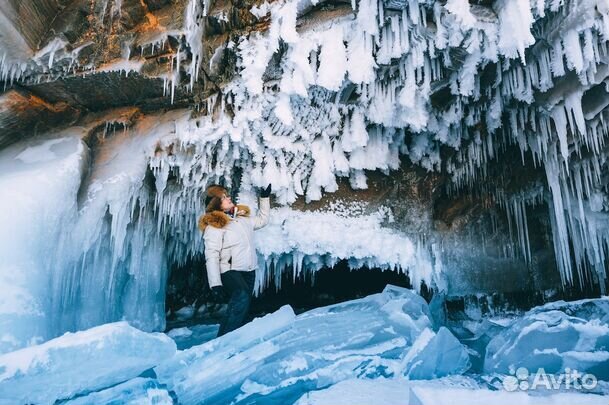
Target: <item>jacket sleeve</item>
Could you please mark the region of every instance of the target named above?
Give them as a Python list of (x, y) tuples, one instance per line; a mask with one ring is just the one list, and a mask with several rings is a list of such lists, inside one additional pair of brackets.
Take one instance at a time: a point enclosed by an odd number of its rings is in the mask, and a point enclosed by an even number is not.
[(259, 209), (257, 215), (253, 219), (254, 226), (254, 230), (261, 228), (267, 225), (269, 221), (270, 215), (270, 197), (260, 198)]
[(220, 269), (220, 252), (222, 248), (222, 244), (223, 230), (211, 226), (207, 226), (204, 233), (204, 238), (206, 266), (208, 281), (210, 288), (222, 285)]

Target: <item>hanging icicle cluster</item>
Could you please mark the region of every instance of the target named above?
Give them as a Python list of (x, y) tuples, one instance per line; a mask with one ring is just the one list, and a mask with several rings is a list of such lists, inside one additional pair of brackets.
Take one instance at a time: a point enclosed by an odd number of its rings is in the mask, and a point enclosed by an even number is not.
[[(605, 85), (609, 28), (609, 10), (604, 2), (546, 1), (498, 1), (493, 11), (458, 0), (442, 3), (412, 0), (398, 4), (364, 0), (353, 4), (354, 14), (299, 31), (296, 20), (309, 3), (295, 0), (272, 4), (256, 14), (270, 14), (271, 24), (268, 32), (251, 34), (231, 44), (239, 58), (237, 77), (219, 94), (207, 102), (220, 119), (202, 119), (195, 132), (187, 130), (179, 145), (197, 160), (223, 162), (214, 168), (196, 169), (206, 177), (230, 177), (233, 165), (243, 168), (245, 188), (273, 182), (280, 203), (289, 204), (302, 194), (309, 200), (321, 199), (322, 191), (336, 191), (336, 176), (348, 176), (353, 189), (367, 188), (365, 170), (390, 170), (398, 168), (401, 154), (425, 168), (451, 174), (453, 191), (474, 186), (485, 178), (487, 165), (512, 144), (521, 148), (523, 159), (529, 153), (536, 165), (545, 167), (552, 205), (554, 243), (563, 281), (573, 285), (573, 268), (577, 269), (580, 285), (586, 284), (592, 268), (595, 280), (603, 284), (609, 235), (590, 212), (588, 201), (602, 191), (601, 170), (605, 160), (607, 97), (584, 107), (581, 102), (587, 93)], [(524, 258), (530, 258), (526, 225), (526, 199), (504, 205), (516, 227)], [(279, 52), (281, 76), (270, 82), (265, 74)], [(181, 175), (192, 178), (192, 168), (179, 167)], [(440, 93), (445, 103), (434, 100)]]

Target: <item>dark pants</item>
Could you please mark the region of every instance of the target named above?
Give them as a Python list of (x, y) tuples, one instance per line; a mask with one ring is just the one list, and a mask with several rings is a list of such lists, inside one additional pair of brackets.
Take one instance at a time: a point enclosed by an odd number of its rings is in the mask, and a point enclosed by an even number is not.
[(230, 297), (226, 313), (220, 325), (218, 336), (221, 336), (240, 327), (245, 324), (245, 321), (248, 314), (255, 281), (255, 270), (249, 271), (241, 271), (231, 270), (221, 274), (222, 284)]

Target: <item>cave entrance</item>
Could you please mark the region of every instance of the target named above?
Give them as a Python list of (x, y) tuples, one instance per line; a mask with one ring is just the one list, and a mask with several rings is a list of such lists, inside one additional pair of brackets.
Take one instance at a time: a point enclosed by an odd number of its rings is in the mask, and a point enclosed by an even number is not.
[[(364, 297), (368, 295), (381, 292), (387, 284), (391, 284), (408, 288), (413, 288), (408, 275), (400, 272), (370, 268), (350, 269), (346, 260), (342, 260), (332, 267), (324, 267), (314, 273), (304, 272), (295, 280), (289, 268), (282, 274), (281, 286), (279, 290), (273, 281), (257, 296), (253, 298), (250, 310), (250, 319), (270, 313), (287, 304), (291, 306), (297, 314), (315, 308)], [(221, 305), (217, 308), (209, 303), (209, 289), (206, 278), (204, 257), (200, 255), (191, 259), (183, 266), (175, 265), (171, 267), (167, 285), (166, 306), (167, 329), (202, 323), (218, 323), (222, 315)], [(422, 294), (426, 293), (423, 285)]]
[(253, 299), (250, 311), (251, 317), (257, 317), (275, 311), (283, 305), (289, 304), (297, 314), (315, 308), (364, 297), (368, 295), (381, 292), (387, 284), (391, 284), (408, 288), (412, 288), (409, 277), (404, 273), (376, 268), (363, 268), (352, 270), (348, 267), (347, 260), (342, 260), (332, 267), (324, 267), (312, 274), (304, 271), (295, 281), (290, 270), (282, 274), (281, 286), (279, 290), (273, 281), (265, 288), (263, 292)]

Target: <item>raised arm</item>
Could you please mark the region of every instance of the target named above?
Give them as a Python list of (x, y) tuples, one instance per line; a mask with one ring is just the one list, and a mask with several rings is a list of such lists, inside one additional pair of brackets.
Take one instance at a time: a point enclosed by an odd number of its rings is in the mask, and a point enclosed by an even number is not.
[(208, 281), (210, 288), (222, 285), (220, 269), (220, 253), (222, 245), (223, 230), (208, 225), (204, 233), (205, 252), (206, 264), (206, 269), (208, 277)]

